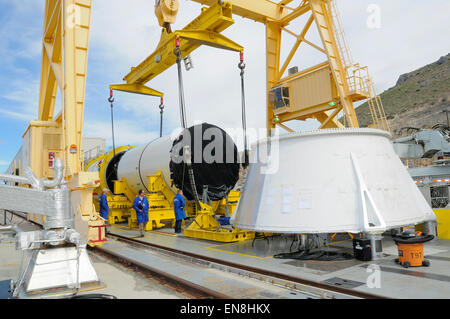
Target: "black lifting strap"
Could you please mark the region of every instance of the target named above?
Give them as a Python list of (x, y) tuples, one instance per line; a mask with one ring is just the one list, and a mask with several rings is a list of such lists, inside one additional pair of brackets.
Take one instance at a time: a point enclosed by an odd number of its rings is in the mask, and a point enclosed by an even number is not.
[[(180, 41), (178, 36), (176, 39), (176, 47), (173, 53), (176, 55), (176, 59), (178, 71), (179, 100), (180, 114), (180, 118), (183, 129), (187, 128), (184, 93), (183, 81), (182, 77), (181, 60), (182, 60), (181, 56)], [(183, 172), (183, 176), (182, 189), (184, 186), (184, 170), (187, 165), (189, 179), (193, 193), (198, 209), (201, 210), (200, 200), (199, 200), (193, 171), (192, 166), (190, 159), (190, 150), (184, 149), (184, 153), (188, 152), (188, 163), (184, 162)]]
[(246, 66), (244, 62), (244, 55), (242, 51), (240, 54), (240, 62), (238, 66), (241, 71), (240, 73), (241, 79), (241, 85), (242, 107), (242, 126), (243, 130), (244, 148), (244, 159), (241, 164), (244, 169), (248, 167), (249, 163), (249, 153), (247, 139), (246, 115), (245, 91), (244, 78), (245, 68)]

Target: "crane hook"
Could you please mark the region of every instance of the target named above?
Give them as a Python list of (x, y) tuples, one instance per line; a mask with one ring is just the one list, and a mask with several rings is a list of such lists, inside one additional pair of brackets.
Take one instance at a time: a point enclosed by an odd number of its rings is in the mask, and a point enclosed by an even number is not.
[(113, 95), (113, 91), (114, 90), (110, 89), (110, 98), (109, 96), (108, 101), (112, 104), (114, 101)]

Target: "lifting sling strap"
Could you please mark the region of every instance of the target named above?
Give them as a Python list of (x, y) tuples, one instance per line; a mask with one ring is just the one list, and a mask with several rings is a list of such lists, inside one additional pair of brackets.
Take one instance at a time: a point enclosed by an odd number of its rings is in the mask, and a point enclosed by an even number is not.
[[(178, 72), (179, 99), (180, 115), (180, 119), (183, 129), (187, 128), (185, 107), (185, 103), (183, 82), (181, 66), (181, 54), (180, 41), (178, 36), (176, 39), (176, 47), (174, 53), (176, 56), (176, 60)], [(196, 186), (191, 160), (189, 147), (185, 145), (185, 149), (183, 151), (185, 155), (184, 165), (183, 170), (187, 165), (189, 179), (191, 187), (195, 200), (198, 209), (201, 210), (200, 202), (196, 188)], [(184, 170), (183, 172), (183, 176), (182, 189), (184, 185)]]

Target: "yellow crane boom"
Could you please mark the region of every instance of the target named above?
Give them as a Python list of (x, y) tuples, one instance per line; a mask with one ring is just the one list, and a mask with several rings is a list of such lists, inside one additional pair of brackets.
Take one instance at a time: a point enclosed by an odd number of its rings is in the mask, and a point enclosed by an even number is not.
[[(354, 75), (359, 73), (354, 71), (350, 86), (349, 65), (345, 64), (342, 50), (333, 20), (331, 0), (302, 0), (294, 7), (291, 0), (274, 1), (264, 0), (231, 0), (227, 1), (207, 0), (191, 0), (207, 6), (196, 19), (181, 30), (172, 32), (169, 25), (175, 21), (178, 10), (178, 0), (158, 0), (155, 9), (160, 24), (164, 27), (159, 45), (156, 51), (124, 77), (126, 83), (111, 86), (112, 89), (151, 95), (163, 96), (161, 92), (149, 88), (145, 84), (177, 62), (173, 52), (178, 38), (182, 49), (183, 58), (202, 44), (242, 52), (244, 48), (220, 33), (233, 24), (233, 14), (264, 23), (266, 28), (267, 122), (268, 131), (278, 125), (290, 130), (285, 122), (313, 118), (317, 119), (323, 128), (344, 126), (337, 120), (338, 114), (343, 111), (347, 127), (359, 127), (353, 103), (370, 97), (373, 92), (373, 85), (368, 85), (367, 79)], [(38, 120), (31, 122), (23, 137), (31, 141), (29, 163), (20, 163), (21, 168), (29, 165), (38, 177), (52, 177), (51, 162), (56, 157), (61, 157), (65, 165), (65, 177), (69, 184), (80, 227), (84, 229), (81, 233), (87, 235), (88, 231), (87, 225), (99, 224), (92, 203), (92, 188), (99, 185), (96, 173), (82, 172), (82, 137), (86, 76), (92, 0), (46, 0), (42, 48), (42, 65)], [(309, 45), (324, 55), (326, 60), (322, 63), (285, 76), (286, 70), (302, 44)], [(295, 37), (296, 41), (286, 59), (281, 61), (282, 32)], [(315, 23), (319, 32), (321, 45), (306, 40), (306, 35)], [(293, 21), (304, 15), (308, 16), (302, 29), (296, 32), (288, 28)], [(54, 112), (58, 88), (62, 99), (62, 112), (55, 116)], [(380, 103), (375, 98), (377, 109)]]

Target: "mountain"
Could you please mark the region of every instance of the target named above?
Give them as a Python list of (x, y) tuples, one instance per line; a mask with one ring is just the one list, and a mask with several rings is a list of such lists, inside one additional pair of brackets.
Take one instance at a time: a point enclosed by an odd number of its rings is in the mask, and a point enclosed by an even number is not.
[[(401, 135), (401, 129), (406, 127), (425, 128), (429, 128), (437, 124), (447, 124), (447, 117), (444, 111), (448, 110), (450, 119), (450, 53), (448, 55), (441, 57), (438, 61), (406, 74), (400, 76), (395, 86), (387, 90), (380, 95), (392, 133), (395, 137)], [(361, 127), (365, 127), (372, 123), (369, 109), (366, 102), (356, 109), (357, 116)]]

